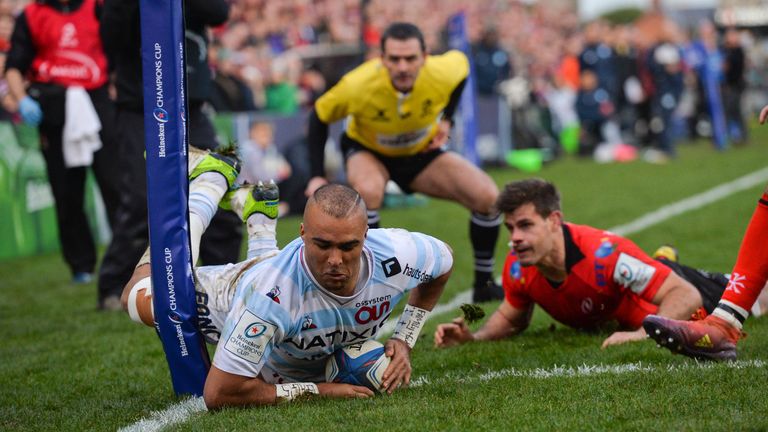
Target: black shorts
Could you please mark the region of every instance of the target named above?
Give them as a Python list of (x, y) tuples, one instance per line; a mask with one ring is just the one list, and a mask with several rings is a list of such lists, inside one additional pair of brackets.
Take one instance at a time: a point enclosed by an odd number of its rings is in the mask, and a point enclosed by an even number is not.
[(351, 155), (359, 151), (367, 151), (378, 159), (382, 163), (389, 173), (390, 179), (396, 183), (404, 193), (409, 194), (414, 192), (409, 186), (417, 176), (432, 162), (439, 156), (445, 152), (442, 148), (410, 156), (394, 157), (390, 157), (382, 155), (364, 146), (351, 138), (344, 132), (341, 137), (341, 149), (344, 156), (345, 164)]
[(709, 272), (693, 268), (661, 258), (657, 260), (670, 268), (678, 275), (693, 285), (701, 294), (703, 301), (703, 305), (707, 313), (711, 313), (716, 307), (728, 283), (728, 278), (722, 273)]

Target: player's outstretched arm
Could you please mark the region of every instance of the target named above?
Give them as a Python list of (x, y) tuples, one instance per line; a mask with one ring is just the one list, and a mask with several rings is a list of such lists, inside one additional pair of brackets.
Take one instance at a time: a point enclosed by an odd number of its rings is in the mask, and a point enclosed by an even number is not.
[(382, 380), (382, 386), (389, 395), (400, 386), (409, 384), (411, 375), (410, 352), (416, 341), (429, 312), (437, 304), (451, 273), (450, 268), (446, 273), (428, 282), (420, 284), (411, 291), (408, 303), (396, 327), (392, 337), (385, 344), (385, 355), (390, 358), (390, 364), (385, 371)]
[[(653, 298), (652, 302), (658, 306), (657, 315), (675, 319), (684, 320), (688, 319), (703, 303), (701, 295), (695, 287), (672, 271), (665, 280)], [(619, 331), (614, 333), (603, 342), (601, 348), (604, 349), (610, 346), (637, 341), (644, 340), (647, 336), (644, 329), (642, 327), (632, 331)]]
[(337, 398), (346, 398), (369, 397), (374, 395), (373, 391), (365, 387), (338, 383), (297, 383), (272, 385), (267, 383), (258, 377), (253, 378), (229, 373), (212, 366), (207, 377), (204, 392), (204, 398), (207, 408), (213, 410), (229, 406), (236, 407), (266, 405), (289, 401), (305, 396), (316, 395)]
[(435, 333), (435, 346), (443, 348), (457, 345), (476, 340), (496, 340), (508, 337), (522, 332), (528, 327), (532, 315), (533, 307), (531, 306), (526, 309), (518, 309), (510, 305), (507, 301), (503, 301), (483, 326), (475, 333), (471, 332), (462, 318), (453, 319), (453, 322), (439, 325)]

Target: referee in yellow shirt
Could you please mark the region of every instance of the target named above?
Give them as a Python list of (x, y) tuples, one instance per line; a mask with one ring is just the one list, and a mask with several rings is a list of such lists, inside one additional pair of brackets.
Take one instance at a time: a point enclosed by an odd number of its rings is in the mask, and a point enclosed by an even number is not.
[(328, 136), (328, 124), (344, 119), (348, 120), (340, 140), (349, 184), (361, 194), (368, 209), (368, 226), (374, 228), (379, 227), (379, 214), (388, 180), (393, 180), (405, 193), (420, 192), (433, 197), (451, 200), (459, 203), (471, 211), (469, 232), (475, 259), (474, 302), (502, 299), (504, 293), (493, 281), (494, 248), (499, 234), (500, 217), (494, 206), (499, 189), (487, 174), (456, 153), (444, 150), (453, 121), (453, 116), (469, 72), (469, 61), (463, 53), (453, 50), (441, 55), (427, 55), (423, 34), (418, 27), (409, 23), (393, 23), (384, 32), (381, 39), (382, 58), (368, 61), (348, 73), (333, 87), (317, 100), (309, 121), (309, 147), (312, 175), (307, 188), (308, 196), (327, 181), (324, 177), (324, 149)]

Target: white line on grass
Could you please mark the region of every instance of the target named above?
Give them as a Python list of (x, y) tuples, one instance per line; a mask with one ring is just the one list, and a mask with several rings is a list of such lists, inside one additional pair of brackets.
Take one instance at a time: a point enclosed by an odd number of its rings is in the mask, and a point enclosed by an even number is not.
[(609, 229), (614, 233), (624, 236), (638, 232), (655, 225), (661, 222), (689, 211), (695, 210), (727, 197), (735, 193), (766, 183), (768, 180), (768, 168), (764, 168), (727, 183), (722, 184), (706, 191), (674, 203), (662, 207), (652, 212), (646, 214), (626, 224)]
[(645, 373), (658, 372), (673, 373), (683, 371), (699, 369), (709, 369), (721, 364), (727, 367), (735, 369), (749, 369), (764, 368), (768, 366), (768, 362), (761, 360), (742, 360), (725, 363), (691, 362), (674, 365), (651, 365), (640, 362), (614, 365), (583, 365), (575, 367), (569, 366), (557, 366), (547, 369), (538, 368), (534, 369), (519, 369), (511, 368), (494, 371), (490, 371), (477, 375), (455, 374), (449, 374), (436, 379), (430, 379), (426, 377), (419, 377), (411, 382), (410, 387), (419, 387), (432, 384), (458, 382), (464, 383), (483, 382), (510, 377), (546, 379), (564, 377), (587, 377), (596, 375), (609, 374), (618, 375), (637, 372)]
[(151, 432), (158, 431), (167, 426), (185, 422), (195, 413), (206, 411), (207, 409), (202, 397), (193, 397), (180, 402), (162, 411), (153, 411), (148, 418), (144, 418), (134, 424), (119, 430), (121, 432)]
[[(690, 362), (674, 365), (651, 365), (640, 362), (614, 365), (590, 365), (584, 364), (576, 367), (555, 365), (551, 368), (520, 369), (510, 368), (495, 371), (491, 370), (480, 374), (471, 375), (459, 373), (450, 374), (434, 379), (419, 377), (411, 382), (410, 387), (414, 388), (445, 383), (458, 383), (469, 384), (475, 382), (484, 382), (511, 377), (524, 378), (547, 379), (565, 377), (588, 377), (605, 374), (620, 375), (639, 372), (644, 373), (660, 372), (671, 373), (693, 370), (705, 370), (721, 365), (734, 369), (750, 369), (765, 368), (768, 364), (765, 360), (754, 359), (754, 360), (740, 360), (724, 363), (714, 363)], [(150, 416), (128, 427), (119, 430), (122, 432), (150, 432), (158, 431), (165, 427), (184, 422), (193, 414), (207, 410), (202, 398), (191, 398), (162, 411), (152, 412)]]
[[(625, 224), (609, 229), (614, 233), (624, 236), (641, 231), (673, 217), (702, 207), (727, 197), (737, 192), (765, 183), (768, 179), (768, 168), (765, 168), (685, 199), (662, 207)], [(489, 372), (473, 379), (485, 381), (506, 376), (522, 376), (544, 378), (555, 376), (585, 376), (603, 373), (624, 373), (638, 371), (660, 371), (665, 370), (674, 371), (694, 367), (685, 365), (662, 367), (644, 366), (638, 362), (624, 365), (604, 366), (558, 367), (549, 370), (537, 369), (530, 371), (510, 369)], [(207, 410), (202, 398), (192, 398), (172, 406), (165, 410), (152, 413), (150, 417), (120, 430), (135, 432), (156, 432), (169, 425), (185, 422), (192, 414)], [(432, 317), (454, 309), (460, 305), (471, 301), (471, 291), (467, 290), (456, 295), (449, 303), (437, 305), (433, 310)], [(739, 361), (728, 363), (731, 367), (740, 368), (752, 367), (757, 368), (766, 366), (766, 362), (759, 360)], [(379, 338), (390, 333), (399, 317), (395, 317), (382, 327)], [(411, 383), (412, 388), (429, 383), (428, 378), (420, 378)], [(695, 363), (696, 367), (704, 368), (711, 367), (706, 364)]]

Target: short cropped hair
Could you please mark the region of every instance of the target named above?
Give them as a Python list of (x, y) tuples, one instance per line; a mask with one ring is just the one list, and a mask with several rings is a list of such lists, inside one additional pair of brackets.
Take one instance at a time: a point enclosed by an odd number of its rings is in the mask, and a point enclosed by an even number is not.
[(535, 210), (541, 217), (545, 218), (549, 216), (552, 212), (561, 210), (560, 201), (560, 195), (556, 187), (551, 183), (539, 178), (533, 178), (510, 183), (506, 185), (499, 195), (496, 202), (496, 206), (499, 211), (505, 213), (512, 213), (520, 207), (530, 203), (534, 205)]
[(395, 22), (385, 29), (384, 33), (382, 34), (380, 42), (381, 52), (385, 53), (385, 43), (387, 39), (394, 39), (402, 41), (414, 38), (416, 38), (419, 42), (422, 52), (426, 52), (426, 46), (423, 34), (417, 26), (413, 24), (405, 22)]
[(313, 204), (318, 205), (323, 212), (336, 218), (345, 218), (360, 210), (365, 213), (365, 205), (359, 193), (350, 187), (345, 185), (332, 183), (324, 185), (317, 189), (312, 196), (309, 204)]

